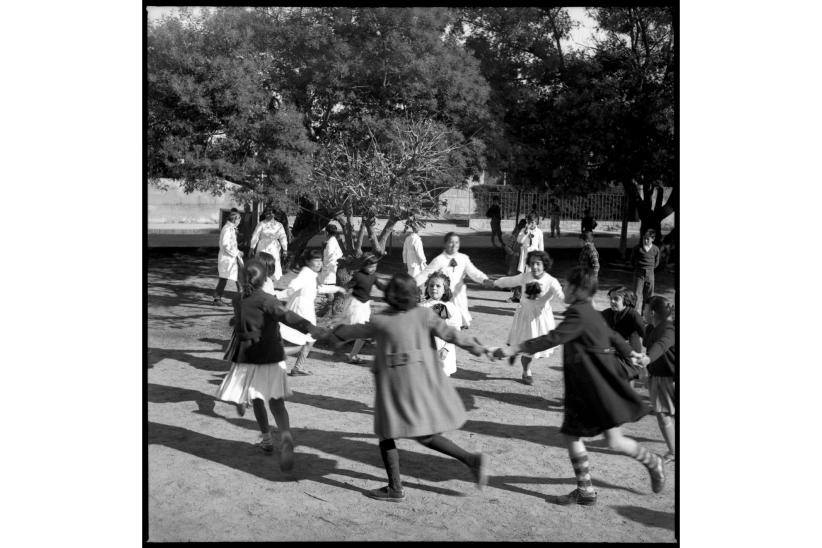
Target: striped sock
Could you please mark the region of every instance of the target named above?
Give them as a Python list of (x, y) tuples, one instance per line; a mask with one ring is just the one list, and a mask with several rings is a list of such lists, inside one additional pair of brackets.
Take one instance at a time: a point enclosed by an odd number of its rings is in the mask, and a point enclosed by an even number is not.
[(577, 481), (578, 490), (588, 493), (592, 493), (593, 491), (591, 476), (589, 472), (588, 454), (583, 452), (583, 454), (575, 457), (571, 457), (572, 464)]
[(658, 456), (644, 448), (643, 446), (637, 444), (637, 452), (632, 456), (650, 470), (653, 470), (659, 467), (661, 459)]

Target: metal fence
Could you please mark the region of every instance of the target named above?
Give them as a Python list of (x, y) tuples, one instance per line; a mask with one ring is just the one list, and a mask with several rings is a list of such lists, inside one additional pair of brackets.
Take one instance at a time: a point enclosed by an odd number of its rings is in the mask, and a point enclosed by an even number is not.
[(621, 221), (624, 215), (625, 197), (623, 193), (599, 193), (576, 197), (564, 198), (545, 192), (520, 192), (516, 189), (511, 187), (500, 187), (496, 189), (482, 188), (471, 188), (474, 194), (476, 205), (475, 215), (484, 216), (491, 203), (492, 198), (497, 195), (500, 199), (500, 207), (503, 219), (517, 218), (517, 208), (519, 202), (519, 218), (527, 215), (535, 205), (540, 218), (547, 218), (550, 208), (550, 200), (555, 197), (561, 209), (561, 219), (579, 219), (583, 217), (585, 209), (590, 209), (595, 219), (610, 221)]

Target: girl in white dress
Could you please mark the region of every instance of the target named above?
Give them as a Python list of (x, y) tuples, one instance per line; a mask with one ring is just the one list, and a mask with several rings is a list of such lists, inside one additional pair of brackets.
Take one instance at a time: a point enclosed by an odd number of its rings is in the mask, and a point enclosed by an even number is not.
[(527, 256), (532, 251), (544, 251), (544, 240), (542, 231), (537, 227), (537, 218), (529, 214), (526, 218), (526, 224), (525, 229), (520, 231), (517, 237), (517, 241), (520, 247), (520, 256), (517, 271), (521, 273), (526, 272), (527, 268)]
[(241, 217), (240, 213), (232, 212), (223, 226), (221, 230), (219, 242), (218, 265), (218, 282), (214, 294), (213, 303), (219, 305), (227, 305), (222, 300), (222, 295), (228, 280), (234, 281), (237, 285), (237, 290), (238, 294), (242, 294), (242, 288), (238, 278), (238, 271), (237, 258), (242, 256), (242, 252), (239, 250), (237, 242), (237, 228), (240, 223)]
[[(553, 298), (564, 299), (564, 292), (559, 281), (546, 272), (553, 265), (550, 257), (545, 251), (531, 251), (527, 257), (528, 271), (514, 276), (500, 278), (493, 282), (495, 287), (504, 288), (521, 287), (522, 297), (516, 310), (508, 340), (508, 345), (514, 345), (520, 342), (547, 334), (556, 327), (550, 300)], [(533, 359), (551, 356), (553, 349), (548, 349), (532, 355), (522, 353), (521, 362), (523, 371), (522, 379), (525, 384), (532, 385), (533, 381), (530, 365)]]
[[(323, 267), (322, 252), (318, 249), (309, 249), (304, 255), (304, 265), (296, 277), (292, 279), (285, 291), (287, 301), (286, 308), (296, 313), (316, 326), (315, 300), (318, 293), (327, 294), (331, 293), (344, 292), (344, 288), (334, 285), (318, 284), (318, 274)], [(290, 376), (307, 375), (313, 374), (302, 367), (315, 341), (309, 334), (305, 334), (281, 323), (280, 330), (282, 338), (296, 348), (286, 349), (287, 354), (298, 353), (297, 359), (293, 368), (289, 373)]]
[[(449, 325), (456, 328), (460, 328), (460, 315), (451, 300), (452, 296), (450, 288), (450, 281), (447, 275), (440, 272), (435, 272), (429, 276), (425, 288), (425, 294), (426, 300), (420, 305), (433, 309), (435, 313)], [(449, 343), (435, 336), (434, 340), (438, 356), (442, 364), (444, 373), (448, 376), (457, 371), (455, 347), (453, 343)]]
[(319, 278), (321, 284), (336, 284), (336, 276), (338, 267), (337, 263), (344, 255), (338, 241), (339, 234), (339, 230), (335, 224), (329, 224), (326, 228), (326, 233), (327, 239), (322, 254), (322, 267)]
[(460, 316), (462, 329), (468, 329), (472, 320), (468, 307), (467, 292), (465, 282), (466, 275), (478, 283), (482, 283), (484, 287), (494, 287), (487, 275), (475, 267), (468, 256), (459, 252), (460, 239), (455, 232), (450, 232), (444, 237), (445, 247), (443, 252), (432, 260), (424, 270), (414, 278), (418, 286), (423, 286), (433, 272), (441, 272), (447, 275), (452, 283), (450, 287), (453, 297), (453, 302)]
[(262, 213), (261, 221), (256, 227), (252, 235), (249, 247), (257, 253), (265, 252), (269, 254), (275, 259), (276, 263), (273, 277), (275, 281), (282, 277), (281, 254), (286, 252), (288, 247), (288, 242), (286, 233), (282, 224), (276, 220), (273, 210), (267, 210)]

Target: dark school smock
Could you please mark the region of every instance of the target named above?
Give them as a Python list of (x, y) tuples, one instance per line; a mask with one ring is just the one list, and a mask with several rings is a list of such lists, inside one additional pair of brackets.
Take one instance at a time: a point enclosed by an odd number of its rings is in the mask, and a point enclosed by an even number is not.
[(448, 325), (430, 309), (419, 306), (407, 311), (390, 310), (373, 316), (369, 323), (358, 325), (343, 325), (334, 330), (334, 335), (343, 340), (374, 338), (376, 343), (376, 354), (372, 370), (375, 380), (374, 431), (381, 439), (396, 438), (409, 438), (436, 434), (461, 428), (466, 419), (466, 412), (461, 399), (443, 370), (436, 353), (435, 337), (464, 348), (475, 355), (482, 355), (483, 347), (474, 337)]
[(563, 344), (563, 361), (565, 396), (565, 414), (561, 430), (565, 434), (578, 437), (592, 437), (610, 428), (629, 422), (635, 422), (649, 411), (623, 375), (615, 353), (615, 348), (625, 357), (630, 357), (631, 348), (624, 339), (607, 325), (600, 312), (596, 311), (589, 301), (577, 301), (569, 306), (565, 313), (565, 320), (547, 335), (528, 340), (519, 345), (523, 352), (534, 353)]

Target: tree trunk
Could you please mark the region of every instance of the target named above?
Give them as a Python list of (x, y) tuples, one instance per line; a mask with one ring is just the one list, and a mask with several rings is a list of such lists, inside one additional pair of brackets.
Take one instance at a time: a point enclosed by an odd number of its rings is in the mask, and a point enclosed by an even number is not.
[(627, 249), (627, 238), (628, 224), (630, 216), (630, 204), (631, 200), (627, 194), (623, 194), (623, 216), (621, 226), (620, 241), (619, 248), (622, 261), (627, 259), (626, 253)]

